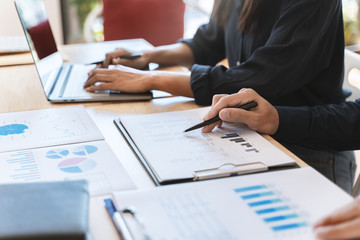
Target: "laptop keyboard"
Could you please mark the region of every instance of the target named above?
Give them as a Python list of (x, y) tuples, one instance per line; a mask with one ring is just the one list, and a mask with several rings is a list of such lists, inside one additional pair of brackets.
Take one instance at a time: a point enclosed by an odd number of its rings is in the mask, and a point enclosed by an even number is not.
[(67, 82), (65, 90), (63, 94), (63, 97), (74, 97), (72, 98), (79, 97), (91, 97), (108, 96), (109, 94), (108, 92), (96, 93), (87, 92), (83, 87), (84, 83), (87, 81), (88, 77), (88, 72), (95, 68), (93, 67), (95, 66), (87, 65), (73, 65), (71, 72), (68, 77), (69, 78)]

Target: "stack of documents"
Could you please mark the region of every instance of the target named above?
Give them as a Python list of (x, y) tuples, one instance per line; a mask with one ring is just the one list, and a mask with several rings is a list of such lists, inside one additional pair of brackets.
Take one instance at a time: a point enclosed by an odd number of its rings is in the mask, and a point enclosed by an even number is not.
[(96, 195), (109, 194), (114, 191), (134, 188), (132, 181), (104, 139), (101, 133), (83, 107), (77, 106), (78, 107), (57, 108), (31, 111), (0, 114), (0, 183), (8, 183), (71, 180), (84, 179), (89, 182), (89, 190), (91, 195)]

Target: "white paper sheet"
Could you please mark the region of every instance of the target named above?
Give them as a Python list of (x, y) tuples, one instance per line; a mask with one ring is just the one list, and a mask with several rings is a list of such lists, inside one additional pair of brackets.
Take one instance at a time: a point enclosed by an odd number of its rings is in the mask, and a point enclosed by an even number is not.
[(234, 177), (203, 182), (197, 182), (160, 187), (153, 189), (141, 191), (119, 192), (114, 194), (115, 202), (118, 210), (129, 206), (136, 211), (136, 215), (143, 225), (145, 232), (153, 239), (194, 239), (198, 240), (225, 239), (246, 239), (263, 240), (276, 239), (309, 240), (314, 239), (312, 225), (315, 221), (347, 203), (353, 201), (351, 197), (311, 168), (306, 168)]
[(95, 195), (110, 194), (114, 191), (135, 189), (135, 186), (126, 172), (108, 145), (105, 141), (90, 142), (52, 147), (23, 150), (10, 152), (0, 153), (0, 183), (14, 183), (44, 181), (55, 181), (83, 179), (88, 180), (90, 194)]
[(180, 179), (193, 178), (193, 172), (199, 170), (204, 170), (212, 168), (217, 168), (226, 163), (242, 164), (246, 163), (261, 162), (268, 166), (278, 166), (292, 164), (296, 162), (257, 133), (240, 124), (230, 124), (224, 123), (222, 128), (217, 128), (211, 133), (203, 134), (200, 129), (185, 133), (184, 130), (194, 125), (203, 121), (202, 119), (209, 108), (201, 108), (193, 110), (162, 113), (157, 114), (139, 115), (121, 116), (120, 119), (133, 140), (146, 159), (150, 166), (161, 181)]
[(43, 147), (55, 146), (65, 144), (85, 142), (89, 141), (102, 140), (103, 137), (98, 129), (83, 107), (79, 106), (74, 107), (57, 108), (38, 110), (0, 114), (0, 152), (11, 151)]

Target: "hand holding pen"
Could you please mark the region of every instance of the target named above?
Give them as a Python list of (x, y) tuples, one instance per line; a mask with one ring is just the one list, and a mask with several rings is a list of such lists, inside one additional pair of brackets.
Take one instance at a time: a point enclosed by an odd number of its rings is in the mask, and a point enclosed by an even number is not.
[(110, 64), (111, 65), (116, 65), (120, 64), (126, 66), (138, 69), (144, 69), (148, 64), (145, 59), (141, 53), (133, 53), (127, 50), (123, 49), (119, 48), (121, 49), (117, 49), (114, 51), (106, 54), (104, 61), (101, 61), (93, 64), (99, 64), (103, 63), (101, 67), (108, 68)]
[[(271, 135), (275, 134), (277, 132), (279, 125), (279, 116), (277, 110), (268, 101), (263, 98), (252, 89), (241, 89), (238, 93), (230, 95), (216, 95), (213, 99), (213, 103), (211, 108), (204, 118), (204, 120), (208, 120), (219, 115), (220, 120), (222, 120), (203, 127), (202, 132), (211, 132), (216, 126), (220, 128), (222, 121), (231, 122), (239, 122), (244, 123), (251, 129), (258, 132)], [(257, 106), (247, 110), (239, 108), (238, 107), (253, 101), (256, 102)]]
[[(198, 124), (185, 130), (184, 132), (187, 132), (195, 130), (199, 128), (208, 126), (212, 124), (216, 124), (218, 122), (222, 120), (219, 115), (216, 115), (216, 116), (204, 121), (204, 122)], [(239, 106), (233, 107), (231, 108), (236, 108), (245, 110), (249, 110), (253, 108), (257, 107), (257, 103), (254, 101), (252, 101), (245, 104)]]
[[(117, 65), (120, 59), (125, 59), (132, 60), (142, 57), (142, 55), (140, 54), (132, 54), (130, 55), (126, 55), (120, 56), (116, 58), (112, 59), (113, 60), (109, 63), (112, 65)], [(100, 61), (92, 63), (93, 64), (105, 66), (104, 65), (105, 60), (101, 60), (103, 61)]]

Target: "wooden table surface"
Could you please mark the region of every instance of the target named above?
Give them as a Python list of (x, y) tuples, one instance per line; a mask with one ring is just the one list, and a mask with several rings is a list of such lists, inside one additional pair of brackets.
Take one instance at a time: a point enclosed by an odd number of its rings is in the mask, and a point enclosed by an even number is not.
[[(131, 177), (137, 188), (141, 189), (154, 187), (153, 183), (144, 169), (115, 127), (111, 120), (116, 116), (122, 114), (144, 114), (193, 109), (198, 107), (192, 98), (170, 96), (154, 99), (150, 101), (132, 102), (109, 102), (87, 103), (77, 103), (84, 105), (88, 110), (91, 116), (97, 119), (98, 123), (105, 128), (101, 129), (106, 140), (120, 161)], [(60, 107), (70, 106), (76, 104), (52, 104), (47, 101), (43, 91), (34, 65), (22, 65), (18, 66), (12, 66), (0, 67), (0, 94), (1, 98), (0, 105), (0, 113)], [(90, 229), (94, 239), (120, 239), (104, 207), (103, 202), (104, 196), (100, 197), (92, 197), (90, 203)], [(69, 58), (81, 58), (81, 51), (88, 53), (92, 47), (98, 49), (101, 44), (88, 44), (84, 45), (68, 46), (62, 47), (62, 52)], [(306, 164), (282, 146), (269, 136), (263, 136), (268, 140), (295, 160), (302, 167), (306, 167)], [(109, 43), (103, 43), (104, 46), (103, 51), (107, 52), (111, 49), (118, 45), (116, 41)], [(183, 71), (183, 68), (175, 67), (167, 70), (179, 71)], [(100, 50), (97, 55), (102, 54)], [(82, 62), (87, 62), (87, 59)]]

